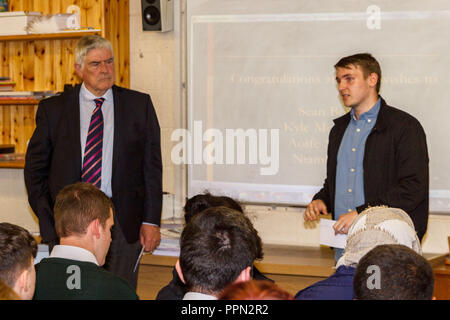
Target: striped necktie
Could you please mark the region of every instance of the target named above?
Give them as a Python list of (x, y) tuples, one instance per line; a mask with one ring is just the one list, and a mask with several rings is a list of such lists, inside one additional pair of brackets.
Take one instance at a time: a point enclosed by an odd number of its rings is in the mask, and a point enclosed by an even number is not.
[(103, 115), (101, 109), (103, 103), (105, 99), (104, 98), (94, 99), (94, 101), (96, 106), (91, 118), (85, 149), (83, 160), (82, 175), (82, 182), (87, 182), (92, 184), (100, 189), (101, 185), (102, 150), (103, 140), (103, 129), (104, 125), (103, 120)]

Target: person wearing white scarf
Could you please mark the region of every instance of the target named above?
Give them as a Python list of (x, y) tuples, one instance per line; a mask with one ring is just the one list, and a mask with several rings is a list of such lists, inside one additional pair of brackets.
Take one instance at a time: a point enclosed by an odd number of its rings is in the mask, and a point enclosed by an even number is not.
[(408, 214), (402, 210), (403, 209), (380, 206), (368, 208), (356, 217), (348, 232), (347, 244), (342, 257), (337, 261), (336, 268), (342, 265), (355, 267), (361, 258), (368, 252), (379, 245), (386, 244), (399, 244), (404, 245), (412, 249), (417, 253), (422, 255), (421, 246), (412, 221)]
[(353, 289), (353, 278), (356, 266), (361, 258), (372, 249), (380, 245), (387, 244), (396, 244), (405, 245), (421, 255), (422, 253), (420, 242), (411, 219), (407, 213), (401, 209), (381, 206), (367, 208), (357, 216), (349, 229), (346, 247), (342, 256), (338, 261), (336, 265), (336, 272), (326, 279), (318, 282), (300, 291), (296, 294), (295, 299), (300, 300), (350, 300), (354, 298)]

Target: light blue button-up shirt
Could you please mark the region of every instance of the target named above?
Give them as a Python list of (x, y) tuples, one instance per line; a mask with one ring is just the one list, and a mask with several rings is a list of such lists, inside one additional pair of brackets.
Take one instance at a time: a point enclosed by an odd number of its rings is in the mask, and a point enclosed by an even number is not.
[[(102, 96), (105, 100), (102, 105), (101, 109), (103, 114), (104, 124), (102, 155), (101, 182), (101, 189), (108, 197), (112, 198), (111, 176), (112, 178), (112, 160), (114, 133), (114, 105), (112, 89), (111, 88)], [(81, 162), (83, 167), (84, 154), (87, 136), (92, 114), (96, 106), (94, 100), (101, 97), (97, 97), (88, 90), (83, 83), (80, 89), (79, 97), (80, 105), (80, 137), (82, 156)]]
[[(350, 112), (351, 118), (345, 132), (339, 148), (337, 159), (335, 205), (335, 210), (334, 215), (336, 220), (343, 214), (347, 213), (354, 210), (359, 206), (365, 203), (364, 188), (364, 178), (363, 165), (365, 145), (367, 138), (374, 126), (380, 109), (380, 97), (373, 107), (368, 111), (360, 116), (357, 121), (353, 108)], [(335, 248), (335, 259), (336, 261), (343, 255), (343, 249)]]
[(374, 106), (367, 112), (359, 116), (358, 120), (356, 119), (353, 108), (350, 112), (351, 119), (347, 127), (340, 145), (337, 158), (336, 182), (335, 205), (335, 211), (334, 213), (336, 220), (343, 214), (354, 210), (359, 206), (365, 203), (364, 188), (364, 179), (363, 164), (365, 145), (367, 138), (375, 124), (380, 108), (380, 99), (378, 99)]

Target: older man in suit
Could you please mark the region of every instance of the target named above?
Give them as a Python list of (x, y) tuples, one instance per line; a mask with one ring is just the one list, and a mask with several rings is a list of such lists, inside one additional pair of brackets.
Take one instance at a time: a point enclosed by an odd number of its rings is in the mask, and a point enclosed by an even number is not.
[(84, 83), (59, 95), (40, 102), (36, 116), (36, 129), (28, 145), (24, 175), (30, 206), (38, 217), (42, 239), (52, 247), (59, 242), (54, 226), (53, 207), (56, 196), (64, 186), (80, 181), (92, 183), (112, 199), (116, 211), (112, 243), (105, 265), (106, 269), (128, 280), (133, 287), (137, 287), (137, 271), (133, 270), (142, 247), (147, 251), (152, 251), (160, 244), (160, 223), (162, 203), (162, 169), (160, 143), (160, 128), (152, 102), (149, 95), (126, 89), (114, 85), (115, 77), (114, 60), (111, 42), (99, 36), (84, 36), (78, 43), (75, 53), (75, 70)]

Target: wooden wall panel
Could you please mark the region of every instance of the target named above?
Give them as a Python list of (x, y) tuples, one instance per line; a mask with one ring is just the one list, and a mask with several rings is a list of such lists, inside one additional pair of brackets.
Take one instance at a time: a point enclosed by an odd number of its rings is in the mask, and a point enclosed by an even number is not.
[(104, 9), (103, 4), (103, 0), (83, 0), (81, 1), (77, 1), (82, 10), (81, 15), (82, 17), (81, 22), (81, 26), (92, 27), (103, 30), (103, 15)]
[(0, 108), (0, 112), (2, 113), (2, 118), (1, 135), (2, 143), (4, 144), (8, 144), (13, 143), (11, 140), (11, 110), (12, 106), (2, 106), (2, 108)]
[(0, 108), (0, 122), (1, 126), (0, 135), (0, 144), (4, 144), (4, 127), (5, 123), (3, 119), (4, 119), (4, 109), (2, 108)]
[[(21, 53), (26, 55), (24, 61), (30, 61), (24, 66), (15, 62), (19, 62), (19, 57), (15, 55), (14, 62), (10, 66), (10, 72), (8, 73), (15, 82), (20, 82), (20, 85), (16, 87), (16, 90), (52, 90), (59, 91), (63, 90), (64, 84), (73, 84), (81, 82), (77, 77), (73, 66), (74, 62), (73, 53), (78, 39), (71, 40), (49, 40), (27, 41), (24, 48), (21, 41), (7, 41), (6, 45), (9, 49), (13, 49), (15, 54)], [(69, 5), (75, 4), (81, 8), (81, 26), (102, 29), (103, 13), (103, 0), (56, 0), (52, 1), (32, 0), (9, 0), (10, 11), (37, 11), (46, 14), (52, 14), (66, 12)], [(0, 69), (1, 74), (5, 75), (2, 69)], [(26, 79), (20, 79), (22, 74)], [(5, 42), (0, 44), (4, 46)], [(63, 67), (60, 66), (62, 61)], [(0, 47), (0, 55), (2, 48)], [(66, 60), (69, 64), (65, 64)]]
[(130, 39), (129, 30), (129, 0), (124, 0), (120, 1), (114, 0), (104, 0), (105, 8), (105, 28), (104, 37), (110, 40), (113, 46), (115, 59), (116, 81), (117, 84), (128, 88), (130, 84), (129, 65), (129, 57), (130, 47), (129, 43)]
[(35, 72), (34, 68), (35, 64), (34, 62), (35, 52), (34, 41), (24, 41), (23, 56), (23, 91), (30, 91), (34, 90), (35, 78)]
[(24, 148), (26, 143), (24, 135), (23, 124), (23, 112), (24, 114), (23, 106), (17, 105), (12, 105), (10, 111), (11, 109), (11, 141), (16, 145), (16, 149), (21, 150), (25, 149)]
[(68, 40), (61, 41), (61, 60), (55, 62), (60, 64), (61, 68), (57, 68), (64, 71), (59, 73), (62, 75), (62, 80), (63, 84), (72, 84), (79, 83), (79, 79), (75, 72), (74, 66), (75, 62), (75, 57), (74, 53), (75, 49), (78, 39), (74, 39)]
[(0, 143), (5, 144), (15, 144), (17, 153), (25, 153), (28, 141), (32, 134), (35, 127), (34, 120), (37, 106), (29, 105), (2, 105), (0, 108), (0, 116), (1, 130)]
[(9, 48), (6, 42), (0, 42), (0, 75), (9, 75)]
[[(15, 91), (40, 91), (47, 90), (62, 91), (65, 84), (75, 84), (81, 82), (74, 70), (74, 50), (78, 39), (73, 39), (0, 41), (0, 76), (10, 76), (16, 83)], [(116, 71), (116, 84), (129, 88), (129, 0), (121, 0), (9, 0), (9, 11), (38, 11), (44, 14), (52, 14), (66, 12), (68, 6), (74, 4), (80, 7), (81, 11), (81, 27), (90, 27), (102, 30), (101, 34), (112, 42), (114, 51)], [(0, 143), (16, 143), (16, 151), (22, 153), (26, 152), (26, 145), (34, 130), (34, 118), (37, 109), (37, 105), (0, 105)]]

